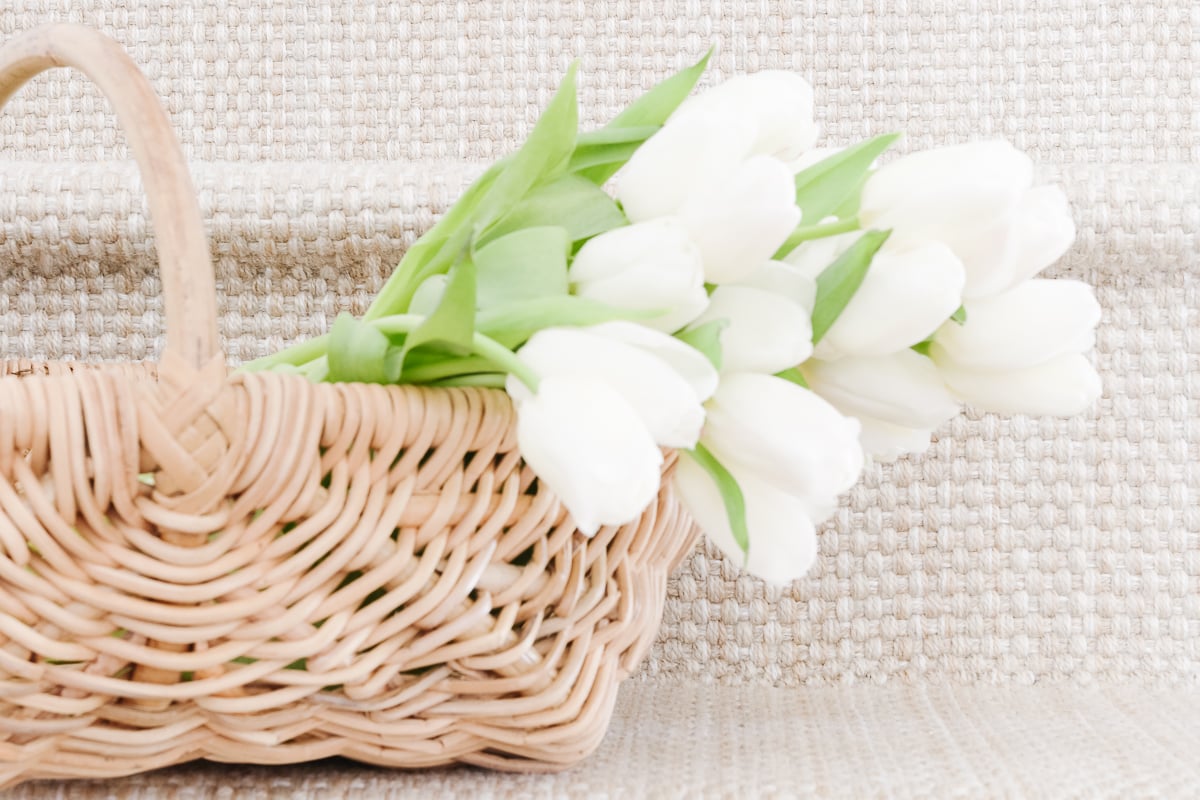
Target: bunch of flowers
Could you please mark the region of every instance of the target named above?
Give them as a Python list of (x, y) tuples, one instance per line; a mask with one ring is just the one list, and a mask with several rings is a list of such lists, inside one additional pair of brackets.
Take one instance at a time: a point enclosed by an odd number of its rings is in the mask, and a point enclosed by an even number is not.
[(1084, 411), (1100, 394), (1100, 379), (1086, 358), (1101, 313), (1089, 285), (1034, 277), (1068, 250), (1075, 233), (1066, 198), (1056, 186), (1034, 186), (1031, 160), (1004, 141), (987, 141), (914, 153), (876, 166), (898, 135), (881, 136), (843, 149), (818, 149), (811, 87), (795, 73), (763, 72), (734, 78), (688, 100), (708, 58), (659, 84), (600, 130), (579, 133), (574, 66), (520, 150), (492, 166), (406, 255), (362, 320), (341, 315), (329, 334), (259, 360), (247, 368), (288, 370), (318, 380), (504, 387), (516, 405), (520, 453), (541, 481), (559, 497), (583, 534), (636, 519), (659, 493), (664, 447), (680, 451), (673, 488), (712, 542), (752, 573), (775, 583), (802, 576), (816, 556), (816, 526), (830, 516), (869, 458), (887, 460), (926, 449), (932, 433), (966, 405), (991, 412), (1070, 415)]

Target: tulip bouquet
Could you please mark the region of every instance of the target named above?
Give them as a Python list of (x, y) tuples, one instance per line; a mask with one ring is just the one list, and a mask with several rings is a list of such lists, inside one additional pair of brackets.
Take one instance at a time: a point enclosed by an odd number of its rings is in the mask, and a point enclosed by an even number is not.
[(898, 135), (881, 136), (843, 149), (818, 149), (811, 87), (795, 73), (765, 72), (737, 77), (689, 100), (708, 58), (656, 86), (599, 131), (578, 132), (574, 66), (520, 150), (490, 167), (408, 252), (362, 319), (340, 316), (328, 334), (251, 363), (247, 368), (295, 371), (313, 380), (489, 386), (506, 389), (518, 411), (517, 437), (524, 460), (565, 505), (582, 534), (637, 518), (659, 492), (663, 447), (680, 451), (673, 489), (712, 542), (754, 574), (776, 583), (802, 576), (816, 556), (816, 529), (860, 475), (865, 459), (889, 460), (927, 448), (933, 432), (966, 404), (992, 413), (1079, 414), (1100, 394), (1100, 379), (1086, 358), (1101, 313), (1089, 285), (1033, 277), (1065, 253), (1075, 234), (1065, 195), (1056, 187), (1034, 186), (1030, 158), (1002, 141), (939, 148), (876, 164)]

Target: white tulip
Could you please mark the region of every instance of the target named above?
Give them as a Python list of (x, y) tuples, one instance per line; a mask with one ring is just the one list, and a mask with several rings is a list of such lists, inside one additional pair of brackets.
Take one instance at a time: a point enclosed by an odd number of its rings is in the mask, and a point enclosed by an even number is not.
[(722, 285), (713, 292), (708, 307), (692, 324), (697, 326), (716, 320), (725, 320), (728, 324), (721, 334), (722, 358), (722, 372), (753, 372), (770, 374), (799, 365), (812, 354), (812, 334), (810, 314), (804, 307), (779, 294), (750, 286)]
[(893, 424), (877, 418), (859, 417), (862, 428), (860, 439), (864, 450), (875, 462), (890, 463), (905, 455), (922, 453), (929, 449), (932, 436), (937, 428), (916, 428)]
[(962, 261), (966, 274), (963, 297), (976, 298), (1004, 291), (1036, 274), (1063, 255), (1075, 237), (1075, 228), (1065, 194), (1057, 186), (1032, 187), (1032, 163), (1027, 156), (1003, 141), (989, 141), (923, 151), (899, 159), (875, 171), (864, 186), (859, 217), (865, 227), (894, 228), (893, 239), (937, 240), (946, 244)]
[(725, 375), (713, 398), (707, 403), (708, 415), (702, 442), (723, 465), (740, 475), (751, 474), (802, 501), (812, 520), (822, 520), (836, 508), (837, 496), (852, 487), (863, 467), (863, 454), (858, 442), (860, 423), (843, 415), (816, 394), (793, 383), (768, 375), (742, 373)]
[(819, 275), (858, 240), (864, 234), (861, 230), (821, 238), (801, 243), (784, 258), (784, 262), (790, 264), (800, 273), (808, 276), (815, 282)]
[(949, 321), (938, 330), (930, 352), (936, 363), (970, 369), (1017, 369), (1039, 364), (1064, 354), (1085, 352), (1093, 346), (1095, 329), (1102, 313), (1091, 286), (1078, 281), (1038, 279), (1026, 281), (1015, 288), (995, 296), (968, 301), (965, 307), (968, 316), (962, 325)]
[(585, 329), (596, 334), (637, 347), (658, 357), (689, 383), (700, 401), (707, 400), (716, 390), (718, 383), (717, 371), (707, 357), (694, 348), (671, 336), (664, 336), (659, 332), (631, 322), (623, 321), (613, 321), (595, 325)]
[(636, 519), (656, 497), (661, 479), (662, 454), (636, 412), (619, 393), (603, 381), (587, 377), (546, 376), (541, 379), (537, 393), (526, 397), (518, 403), (517, 440), (523, 458), (538, 477), (562, 502), (583, 534), (592, 535), (603, 525), (620, 525)]
[(1040, 186), (1026, 191), (1010, 214), (995, 219), (990, 225), (962, 238), (955, 246), (967, 270), (967, 278), (964, 293), (965, 297), (974, 298), (1000, 293), (1035, 275), (1060, 258), (1069, 248), (1075, 237), (1075, 228), (1066, 196), (1060, 188), (1053, 186)]
[(635, 222), (676, 214), (692, 196), (709, 186), (728, 182), (751, 153), (758, 134), (756, 125), (751, 119), (717, 113), (694, 113), (681, 120), (671, 120), (637, 149), (618, 175), (616, 195), (629, 219)]
[(746, 278), (735, 285), (755, 288), (770, 292), (790, 300), (798, 305), (811, 315), (815, 303), (816, 289), (815, 277), (792, 264), (782, 261), (770, 260), (763, 264)]
[(699, 250), (691, 240), (685, 227), (674, 217), (664, 217), (605, 232), (589, 240), (576, 255), (568, 274), (573, 293), (617, 308), (648, 311), (662, 309), (665, 313), (642, 323), (668, 333), (677, 331), (697, 316), (707, 306), (708, 298), (704, 286), (704, 269)]
[(861, 284), (837, 319), (824, 336), (818, 348), (818, 355), (826, 358), (843, 355), (880, 356), (910, 347), (924, 340), (942, 325), (961, 304), (965, 277), (962, 263), (946, 245), (936, 241), (892, 243), (888, 241), (875, 255)]
[(672, 481), (677, 495), (699, 526), (716, 546), (735, 564), (762, 579), (774, 584), (782, 584), (801, 577), (808, 571), (816, 557), (817, 545), (814, 525), (802, 501), (750, 473), (740, 472), (731, 473), (738, 483), (744, 499), (749, 542), (748, 550), (743, 553), (734, 538), (725, 506), (714, 481), (703, 468), (688, 456), (681, 455)]
[(959, 404), (947, 387), (936, 366), (927, 358), (909, 349), (904, 349), (886, 356), (845, 358), (828, 362), (812, 359), (801, 368), (811, 389), (845, 415), (858, 419), (862, 425), (862, 442), (864, 450), (878, 461), (889, 461), (907, 453), (920, 452), (927, 448), (931, 433), (959, 412)]
[(998, 370), (973, 370), (958, 367), (952, 364), (939, 364), (941, 373), (948, 386), (967, 403), (978, 410), (1003, 414), (1070, 416), (1084, 412), (1100, 397), (1102, 390), (1101, 378), (1083, 354), (1074, 353), (1061, 355), (1042, 363), (1022, 369)]
[(1028, 191), (1023, 198), (1018, 213), (1017, 228), (1020, 232), (1011, 285), (1033, 277), (1065, 254), (1075, 239), (1076, 231), (1068, 200), (1063, 190), (1056, 186), (1039, 186)]
[(749, 120), (755, 124), (757, 133), (752, 153), (772, 156), (788, 161), (797, 159), (812, 148), (819, 132), (813, 118), (814, 94), (811, 85), (797, 73), (779, 70), (767, 70), (745, 75), (737, 76), (713, 87), (684, 104), (672, 121), (681, 120), (694, 113), (712, 113), (726, 118)]
[[(663, 446), (688, 448), (696, 445), (705, 417), (702, 401), (692, 383), (652, 351), (605, 334), (605, 329), (560, 327), (544, 329), (535, 333), (517, 353), (520, 359), (541, 377), (593, 378), (609, 385), (635, 410), (654, 441)], [(510, 381), (510, 393), (520, 401), (523, 393), (520, 382)], [(645, 334), (665, 341), (673, 338), (647, 328)], [(673, 345), (663, 343), (664, 349)]]
[(965, 324), (946, 323), (937, 333), (929, 351), (948, 386), (969, 404), (978, 409), (1000, 413), (1071, 415), (1081, 412), (1099, 397), (1101, 389), (1100, 377), (1082, 354), (1092, 348), (1101, 310), (1090, 285), (1067, 280), (1029, 280), (1002, 294), (967, 302)]
[(859, 217), (865, 227), (895, 229), (906, 237), (942, 240), (957, 251), (956, 244), (973, 237), (974, 232), (1011, 213), (1032, 183), (1032, 161), (1006, 141), (985, 141), (944, 147), (910, 154), (884, 165), (870, 176), (862, 191)]
[[(795, 202), (794, 177), (783, 162), (766, 156), (753, 156), (742, 163), (726, 179), (708, 181), (686, 201), (678, 213), (702, 253), (706, 280), (711, 283), (737, 282), (749, 276), (775, 253), (800, 222), (801, 213)], [(693, 170), (706, 171), (706, 165), (695, 164)]]

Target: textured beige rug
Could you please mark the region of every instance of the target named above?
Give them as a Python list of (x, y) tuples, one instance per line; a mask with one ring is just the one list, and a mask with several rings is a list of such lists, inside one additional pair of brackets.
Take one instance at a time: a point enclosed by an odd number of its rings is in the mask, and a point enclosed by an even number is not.
[(55, 797), (77, 800), (170, 798), (174, 800), (324, 800), (328, 798), (600, 798), (744, 798), (1113, 797), (1194, 797), (1199, 783), (1200, 693), (1132, 688), (1093, 689), (1008, 687), (880, 686), (806, 688), (670, 686), (632, 682), (623, 689), (613, 726), (599, 752), (575, 769), (555, 775), (503, 775), (464, 767), (415, 773), (393, 772), (337, 760), (280, 768), (195, 764), (121, 780), (72, 784), (30, 783), (10, 793), (12, 800)]

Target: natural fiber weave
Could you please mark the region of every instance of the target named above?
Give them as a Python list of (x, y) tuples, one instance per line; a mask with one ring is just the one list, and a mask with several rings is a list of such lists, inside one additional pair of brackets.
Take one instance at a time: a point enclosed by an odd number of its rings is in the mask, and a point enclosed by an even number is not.
[(693, 541), (693, 526), (667, 489), (638, 520), (585, 537), (519, 456), (512, 405), (501, 391), (310, 383), (302, 378), (268, 373), (230, 376), (216, 347), (212, 280), (196, 202), (167, 121), (135, 68), (113, 43), (83, 28), (57, 26), (31, 32), (0, 49), (0, 103), (26, 79), (53, 65), (75, 65), (100, 83), (124, 120), (145, 179), (162, 258), (169, 345), (157, 368), (0, 362), (0, 786), (35, 777), (98, 777), (127, 774), (201, 757), (232, 762), (286, 763), (339, 755), (390, 766), (420, 767), (457, 761), (522, 770), (558, 769), (588, 755), (603, 738), (619, 681), (631, 673), (652, 641), (661, 615), (666, 578)]
[[(985, 136), (1005, 135), (1040, 162), (1125, 164), (1200, 161), (1194, 78), (1200, 68), (1200, 21), (1190, 0), (950, 0), (874, 3), (825, 0), (506, 0), (297, 3), (289, 0), (8, 0), (0, 10), (0, 38), (49, 21), (82, 22), (115, 35), (146, 70), (176, 123), (190, 161), (384, 161), (396, 163), (430, 160), (492, 162), (521, 142), (573, 58), (581, 59), (580, 118), (590, 128), (609, 120), (641, 90), (716, 45), (717, 53), (704, 85), (735, 74), (770, 68), (797, 70), (815, 85), (817, 117), (835, 144), (892, 130), (904, 130), (915, 148)], [(107, 105), (86, 82), (63, 75), (41, 85), (0, 122), (0, 139), (10, 158), (101, 160), (112, 158), (121, 136), (107, 122)]]
[(1200, 692), (1139, 687), (989, 686), (872, 685), (811, 687), (800, 690), (765, 687), (714, 687), (624, 682), (608, 737), (594, 755), (572, 770), (546, 775), (501, 774), (470, 768), (448, 768), (411, 772), (375, 769), (335, 759), (281, 769), (196, 763), (117, 781), (27, 784), (13, 791), (10, 800), (332, 800), (584, 800), (637, 798), (671, 800), (819, 798), (921, 800), (929, 798), (1000, 798), (1061, 799), (1193, 798), (1200, 792), (1200, 725)]

